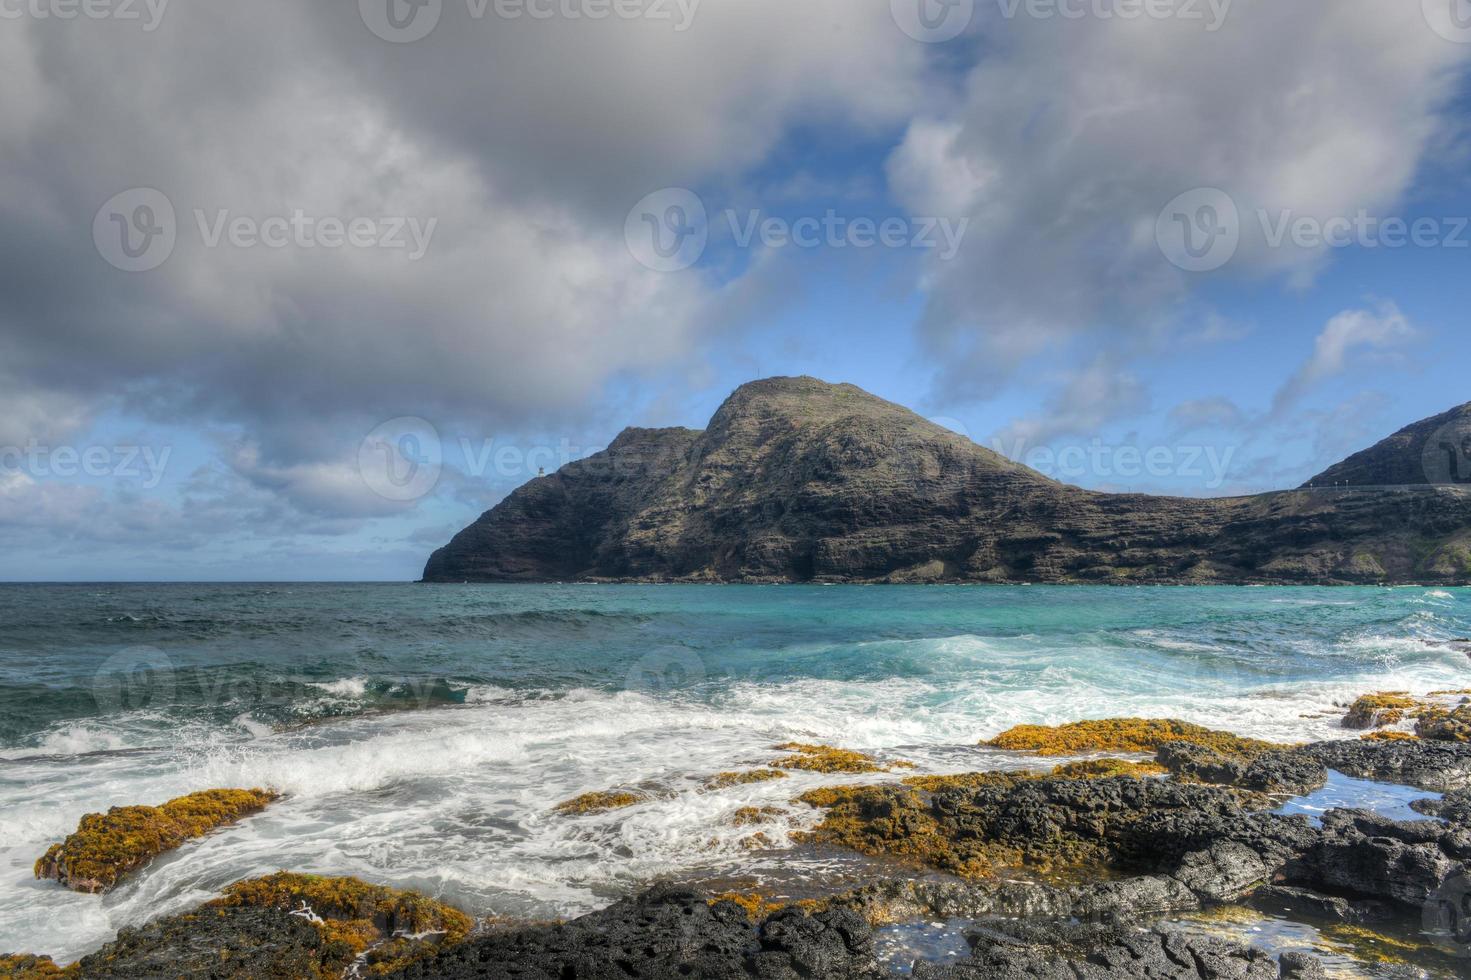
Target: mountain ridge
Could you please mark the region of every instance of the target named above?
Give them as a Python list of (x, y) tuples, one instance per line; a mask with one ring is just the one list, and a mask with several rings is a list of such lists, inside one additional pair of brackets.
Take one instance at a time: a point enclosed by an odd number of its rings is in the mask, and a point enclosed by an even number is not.
[(604, 451), (518, 489), (429, 558), (426, 582), (642, 581), (647, 582), (902, 582), (1325, 583), (1471, 582), (1471, 493), (1453, 485), (1381, 490), (1297, 489), (1246, 497), (1205, 499), (1098, 493), (1062, 484), (855, 386), (804, 377), (767, 379), (741, 386), (717, 409), (707, 429), (627, 429)]

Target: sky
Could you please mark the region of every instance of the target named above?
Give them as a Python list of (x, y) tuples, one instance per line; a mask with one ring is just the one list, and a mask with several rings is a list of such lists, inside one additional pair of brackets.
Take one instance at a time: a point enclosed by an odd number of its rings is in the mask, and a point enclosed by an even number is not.
[(1217, 497), (1291, 487), (1407, 424), (1470, 400), (1471, 182), (1465, 124), (1471, 116), (1471, 0), (251, 0), (0, 0), (0, 580), (413, 580), (431, 551), (528, 479), (604, 448), (625, 425), (701, 427), (735, 386), (761, 377), (805, 374), (859, 385), (1059, 479), (1095, 489)]

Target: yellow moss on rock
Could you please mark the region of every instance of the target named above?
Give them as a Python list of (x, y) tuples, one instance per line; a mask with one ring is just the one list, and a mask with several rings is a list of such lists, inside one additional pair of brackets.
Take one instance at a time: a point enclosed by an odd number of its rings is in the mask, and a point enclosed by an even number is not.
[(281, 872), (270, 876), (239, 882), (226, 889), (222, 897), (208, 904), (206, 908), (275, 908), (298, 913), (313, 923), (323, 934), (322, 960), (324, 969), (338, 975), (364, 954), (370, 974), (391, 973), (446, 946), (462, 942), (474, 928), (474, 921), (462, 911), (416, 892), (369, 884), (350, 877), (329, 877)]
[(738, 827), (764, 823), (785, 815), (786, 811), (774, 806), (763, 806), (761, 807), (744, 807), (737, 810), (733, 815), (731, 821), (732, 825)]
[(933, 793), (951, 789), (973, 789), (985, 786), (1001, 785), (1006, 786), (1013, 785), (1021, 780), (1041, 778), (1040, 774), (988, 771), (946, 775), (933, 775), (910, 777), (901, 781), (904, 785), (926, 792)]
[(1441, 708), (1425, 708), (1418, 714), (1415, 729), (1416, 735), (1428, 740), (1458, 742), (1471, 742), (1471, 703), (1464, 703), (1459, 706), (1449, 710)]
[(888, 771), (889, 767), (881, 765), (872, 757), (864, 753), (828, 746), (797, 743), (787, 743), (775, 747), (779, 751), (793, 753), (790, 757), (772, 764), (777, 768), (825, 773), (871, 773)]
[(1142, 778), (1166, 774), (1168, 770), (1157, 762), (1141, 762), (1112, 758), (1102, 758), (1064, 764), (1053, 769), (1051, 775), (1055, 778), (1082, 779), (1099, 779), (1125, 776), (1135, 778)]
[(75, 975), (75, 967), (61, 968), (48, 956), (38, 956), (25, 954), (0, 955), (0, 980), (54, 980)]
[(1360, 740), (1375, 741), (1393, 741), (1418, 740), (1419, 736), (1407, 732), (1388, 730), (1371, 732), (1360, 736)]
[(815, 899), (802, 899), (794, 902), (775, 900), (754, 892), (738, 892), (732, 891), (715, 895), (707, 900), (711, 906), (726, 902), (731, 902), (741, 907), (752, 922), (760, 921), (785, 908), (794, 907), (810, 912), (821, 910), (828, 903)]
[(630, 807), (646, 801), (648, 797), (642, 794), (625, 791), (587, 793), (561, 803), (554, 808), (555, 812), (565, 815), (575, 815), (601, 813)]
[(159, 806), (114, 807), (104, 814), (94, 813), (83, 817), (76, 832), (52, 847), (35, 863), (34, 874), (37, 879), (54, 879), (77, 891), (96, 894), (111, 890), (121, 878), (156, 856), (263, 809), (279, 796), (266, 790), (223, 789), (207, 791), (177, 798)]
[(993, 874), (995, 850), (975, 841), (960, 842), (949, 837), (915, 790), (889, 786), (848, 786), (820, 788), (802, 795), (798, 801), (827, 811), (823, 821), (814, 831), (794, 834), (795, 839), (838, 846), (871, 856), (897, 858), (974, 879)]
[(1379, 728), (1400, 723), (1406, 716), (1420, 707), (1420, 703), (1405, 692), (1380, 692), (1362, 696), (1354, 701), (1342, 721), (1343, 727), (1353, 729)]
[(1015, 751), (1034, 751), (1043, 756), (1058, 756), (1094, 751), (1151, 752), (1170, 742), (1192, 742), (1232, 757), (1249, 758), (1283, 746), (1272, 743), (1246, 738), (1173, 719), (1137, 719), (1131, 718), (1078, 722), (1056, 727), (1032, 725), (1017, 726), (982, 744), (987, 747)]
[(757, 783), (779, 779), (788, 778), (788, 773), (775, 768), (765, 768), (741, 772), (737, 771), (719, 773), (709, 779), (705, 784), (705, 789), (712, 791), (730, 788), (737, 786)]

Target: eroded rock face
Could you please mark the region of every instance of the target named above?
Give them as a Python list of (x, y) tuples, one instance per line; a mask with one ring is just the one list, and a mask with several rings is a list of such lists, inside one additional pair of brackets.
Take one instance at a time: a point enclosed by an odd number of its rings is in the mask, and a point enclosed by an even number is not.
[(393, 976), (423, 980), (515, 977), (527, 980), (620, 980), (688, 977), (715, 980), (795, 980), (814, 977), (855, 980), (880, 977), (874, 958), (872, 933), (865, 921), (852, 911), (837, 909), (810, 914), (794, 909), (779, 911), (757, 926), (749, 922), (745, 911), (731, 901), (711, 905), (691, 892), (653, 892), (563, 925), (492, 934), (447, 951), (433, 960), (416, 964)]
[(1411, 490), (1291, 491), (1248, 498), (1207, 500), (1099, 494), (1056, 483), (919, 416), (853, 387), (804, 378), (778, 378), (746, 385), (732, 395), (704, 430), (626, 430), (606, 451), (525, 485), (432, 556), (423, 577), (430, 582), (620, 580), (749, 581), (1335, 583), (1471, 581), (1471, 491), (1459, 486), (1424, 486)]
[(1314, 980), (1325, 976), (1321, 963), (1314, 958), (1297, 955), (1284, 956), (1280, 964), (1268, 953), (1209, 938), (1187, 937), (1181, 933), (1116, 926), (1059, 924), (992, 920), (967, 936), (972, 946), (972, 959), (951, 965), (916, 964), (914, 980), (1145, 980)]
[(1421, 911), (1446, 881), (1464, 871), (1463, 861), (1471, 857), (1471, 833), (1463, 828), (1432, 821), (1398, 822), (1359, 810), (1330, 810), (1322, 817), (1322, 834), (1318, 842), (1285, 870), (1285, 877), (1292, 883), (1328, 892), (1396, 901), (1411, 911)]
[(1327, 767), (1315, 757), (1296, 751), (1272, 751), (1250, 759), (1227, 756), (1211, 749), (1189, 743), (1172, 743), (1159, 747), (1156, 759), (1174, 776), (1183, 780), (1229, 786), (1261, 793), (1304, 795), (1320, 789), (1327, 781)]
[(1301, 751), (1332, 769), (1354, 777), (1402, 784), (1441, 793), (1471, 786), (1471, 744), (1417, 740), (1395, 741), (1372, 741), (1354, 740), (1323, 742), (1304, 747)]

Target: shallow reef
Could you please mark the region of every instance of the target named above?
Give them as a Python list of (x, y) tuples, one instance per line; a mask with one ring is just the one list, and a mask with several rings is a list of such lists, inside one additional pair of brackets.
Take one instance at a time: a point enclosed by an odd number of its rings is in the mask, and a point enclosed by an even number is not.
[(208, 904), (207, 909), (273, 909), (306, 919), (322, 934), (321, 955), (323, 970), (340, 972), (362, 956), (369, 973), (384, 974), (464, 940), (475, 926), (473, 920), (461, 911), (419, 893), (369, 884), (351, 877), (330, 877), (282, 872), (270, 876), (239, 882), (227, 888), (223, 896)]
[[(1308, 923), (1323, 955), (1454, 977), (1461, 965), (1433, 944), (1471, 956), (1471, 747), (1457, 734), (1471, 707), (1457, 704), (1419, 713), (1414, 720), (1445, 725), (1448, 737), (1384, 737), (1284, 746), (1170, 720), (1118, 719), (1012, 729), (986, 745), (1048, 757), (1113, 752), (1154, 758), (1102, 756), (1061, 762), (1050, 769), (902, 776), (904, 764), (833, 746), (790, 743), (776, 747), (787, 756), (759, 769), (719, 773), (691, 786), (697, 793), (777, 780), (798, 772), (875, 778), (807, 790), (790, 805), (818, 808), (819, 824), (792, 836), (803, 846), (855, 852), (875, 859), (857, 879), (769, 894), (725, 877), (704, 890), (658, 888), (566, 923), (475, 922), (466, 914), (428, 896), (351, 879), (283, 872), (236, 883), (195, 911), (122, 931), (114, 942), (65, 969), (43, 957), (0, 956), (0, 980), (134, 980), (181, 976), (242, 980), (351, 977), (642, 980), (688, 977), (715, 980), (875, 980), (886, 975), (872, 930), (885, 924), (944, 921), (963, 934), (970, 956), (913, 966), (915, 980), (1018, 978), (1082, 980), (1319, 980), (1325, 966), (1312, 956), (1170, 925), (1167, 916), (1220, 922), (1247, 937), (1252, 915)], [(1283, 803), (1324, 786), (1330, 771), (1444, 793), (1411, 805), (1429, 819), (1400, 821), (1358, 808), (1286, 814)], [(184, 799), (147, 810), (198, 828), (232, 811), (228, 798)], [(604, 812), (655, 798), (659, 790), (588, 793), (555, 808), (567, 815)], [(788, 807), (748, 804), (719, 819), (752, 828), (792, 814)], [(750, 848), (772, 844), (758, 831), (742, 841)]]
[(788, 778), (788, 773), (774, 768), (761, 768), (745, 771), (735, 771), (718, 773), (705, 782), (704, 788), (709, 791), (713, 791), (779, 779)]
[(1190, 742), (1226, 755), (1248, 757), (1284, 747), (1273, 743), (1246, 738), (1173, 719), (1141, 719), (1129, 718), (1077, 722), (1055, 727), (1034, 725), (1017, 726), (981, 744), (987, 747), (1015, 751), (1033, 751), (1043, 756), (1062, 756), (1094, 751), (1132, 752), (1152, 752), (1170, 742)]
[(828, 746), (797, 743), (786, 743), (775, 747), (777, 751), (793, 753), (771, 765), (781, 769), (798, 770), (822, 773), (866, 773), (887, 772), (894, 768), (913, 768), (912, 763), (898, 762), (882, 764), (870, 755), (856, 751)]
[(646, 801), (650, 798), (645, 794), (628, 791), (603, 791), (584, 794), (556, 805), (554, 811), (563, 815), (576, 815), (602, 813), (630, 807)]
[(52, 847), (35, 863), (34, 874), (37, 879), (54, 879), (75, 891), (95, 894), (111, 890), (125, 876), (158, 855), (267, 807), (278, 795), (265, 790), (218, 789), (187, 795), (158, 806), (132, 806), (111, 808), (106, 814), (94, 813), (83, 817), (76, 832)]

